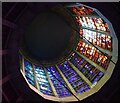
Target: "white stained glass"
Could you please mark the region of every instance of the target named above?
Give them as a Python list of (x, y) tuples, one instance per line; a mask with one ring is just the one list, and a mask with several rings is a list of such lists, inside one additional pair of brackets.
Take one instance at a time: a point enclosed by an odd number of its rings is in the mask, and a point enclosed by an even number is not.
[(43, 87), (43, 85), (41, 85), (40, 88), (47, 91), (48, 90), (49, 90), (47, 87)]
[(91, 28), (92, 26), (92, 25), (89, 19), (88, 20), (88, 28)]
[(39, 69), (35, 69), (35, 73), (41, 74), (45, 74), (44, 70)]
[(46, 83), (44, 82), (39, 81), (37, 82), (41, 85), (46, 85)]
[(91, 25), (92, 28), (95, 29), (96, 29), (96, 28), (92, 19), (90, 19)]
[(93, 52), (93, 49), (91, 49), (90, 54), (91, 56)]
[(46, 76), (38, 74), (35, 75), (39, 78), (47, 79), (46, 78)]
[[(84, 27), (91, 28), (89, 29), (94, 29), (95, 30), (96, 29), (104, 31), (106, 31), (105, 25), (100, 17), (98, 20), (97, 18), (85, 17), (80, 17), (79, 15), (79, 23)], [(94, 18), (94, 22), (93, 20)]]
[(33, 72), (31, 71), (28, 72), (31, 74), (33, 74)]
[(86, 23), (86, 21), (85, 17), (82, 17), (84, 23), (85, 21)]
[(103, 31), (106, 31), (106, 29), (107, 28), (103, 27)]
[(80, 17), (79, 21), (83, 27), (83, 22), (81, 18)]
[(91, 32), (91, 38), (94, 39), (95, 38), (94, 33), (95, 32)]
[(43, 82), (47, 83), (49, 82), (45, 79), (39, 78), (37, 78), (37, 80)]
[(98, 33), (97, 32), (86, 29), (82, 29), (83, 31), (83, 40), (84, 38), (90, 42), (99, 46), (103, 45), (104, 46), (105, 46), (105, 42), (110, 43), (111, 42), (110, 35), (109, 37), (104, 34)]
[(39, 72), (39, 74), (44, 75), (46, 74), (43, 72)]

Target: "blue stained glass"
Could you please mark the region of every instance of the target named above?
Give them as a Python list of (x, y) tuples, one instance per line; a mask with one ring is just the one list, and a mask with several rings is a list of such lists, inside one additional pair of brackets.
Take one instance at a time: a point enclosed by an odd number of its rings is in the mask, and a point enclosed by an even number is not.
[(36, 78), (38, 82), (40, 89), (41, 92), (48, 95), (53, 95), (51, 87), (48, 80), (46, 76), (46, 74), (44, 70), (44, 68), (36, 66), (34, 66), (34, 70), (36, 74)]
[[(85, 89), (84, 86), (84, 85), (81, 84), (85, 83), (88, 87), (89, 88), (89, 86), (84, 82), (83, 81), (79, 75), (77, 74), (75, 70), (71, 68), (71, 66), (67, 63), (69, 62), (64, 62), (66, 63), (61, 64), (61, 66), (59, 66), (63, 73), (66, 77), (67, 78), (69, 83), (72, 85), (76, 92), (80, 93), (82, 92), (79, 92), (80, 87), (81, 88), (84, 88), (84, 92), (85, 91), (89, 89)], [(68, 68), (70, 69), (66, 72), (64, 72), (66, 69), (66, 67)], [(65, 68), (63, 65), (66, 64), (66, 66)], [(68, 72), (72, 74), (68, 75)]]
[(32, 64), (26, 60), (24, 60), (25, 71), (25, 75), (27, 79), (30, 84), (35, 85), (34, 81), (35, 81), (32, 67)]
[(86, 90), (90, 90), (90, 88), (86, 88), (85, 90), (88, 91)]
[(85, 70), (83, 67), (81, 70), (82, 73), (86, 71)]
[(102, 77), (104, 75), (103, 72), (99, 72), (99, 76)]
[(67, 65), (69, 63), (66, 61), (63, 63)]
[(80, 85), (84, 82), (79, 81), (78, 84), (79, 85)]
[(89, 72), (92, 74), (92, 71)]
[(35, 84), (34, 80), (31, 80), (31, 78), (26, 77), (28, 82), (32, 85), (35, 86)]
[(82, 87), (79, 89), (82, 91), (85, 89)]
[(93, 82), (94, 83), (98, 81), (98, 77), (96, 77)]
[[(103, 76), (103, 73), (102, 72), (99, 73), (99, 70), (91, 65), (91, 64), (87, 63), (84, 66), (82, 66), (84, 61), (85, 62), (85, 60), (83, 58), (79, 57), (79, 55), (78, 54), (75, 54), (70, 60), (86, 76), (86, 78), (88, 78), (91, 82), (94, 81), (94, 78), (96, 75), (99, 75), (99, 77), (102, 77)], [(80, 58), (80, 59), (79, 58)], [(79, 62), (78, 62), (79, 61)], [(81, 67), (82, 67), (82, 68)], [(99, 73), (99, 74), (98, 73)], [(92, 77), (93, 77), (93, 78)], [(99, 80), (99, 79), (98, 80)]]
[(73, 58), (77, 61), (79, 59), (75, 58)]
[(46, 91), (41, 89), (40, 92), (41, 92), (48, 95), (53, 95), (53, 93), (49, 91)]
[(77, 76), (77, 74), (75, 72), (74, 75), (73, 75), (69, 78), (73, 78)]
[(87, 70), (90, 71), (90, 69), (91, 68), (87, 67)]
[(75, 73), (71, 73), (65, 76), (70, 76), (68, 77), (73, 78), (71, 76), (77, 75)]
[(73, 81), (74, 81), (78, 79), (77, 77), (72, 77), (70, 78), (72, 82)]
[(80, 66), (84, 61), (84, 59), (82, 59), (79, 63)]
[(28, 82), (34, 86), (35, 85), (34, 82), (28, 79)]
[(29, 76), (34, 76), (33, 72), (31, 71), (32, 72), (28, 71), (25, 71), (25, 74)]
[(104, 74), (103, 72), (99, 72), (95, 78), (93, 79), (92, 83), (94, 83), (100, 80)]
[(34, 81), (34, 77), (32, 76), (30, 77), (29, 78), (33, 81)]
[[(56, 91), (59, 97), (70, 96), (71, 94), (63, 85), (64, 84), (68, 88), (65, 82), (57, 70), (57, 68), (54, 67), (47, 67), (46, 69), (47, 69), (47, 71), (49, 75), (52, 82), (56, 90)], [(63, 84), (61, 84), (61, 81)], [(51, 71), (49, 72), (49, 71)], [(57, 79), (59, 79), (57, 80)], [(57, 78), (57, 79), (56, 79)], [(60, 82), (59, 82), (60, 81)]]
[(25, 60), (24, 61), (24, 65), (26, 70), (31, 70), (32, 72), (32, 64), (29, 62)]

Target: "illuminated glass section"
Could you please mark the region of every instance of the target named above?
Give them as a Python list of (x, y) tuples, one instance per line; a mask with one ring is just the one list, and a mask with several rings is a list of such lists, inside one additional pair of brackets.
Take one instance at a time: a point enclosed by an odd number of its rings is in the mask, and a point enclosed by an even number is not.
[(80, 26), (91, 29), (96, 30), (107, 32), (109, 32), (109, 29), (107, 23), (103, 23), (105, 22), (100, 18), (84, 17), (85, 16), (80, 17), (82, 16), (77, 16), (76, 19), (77, 22)]
[[(68, 88), (68, 87), (63, 79), (57, 69), (57, 67), (56, 69), (53, 65), (52, 67), (48, 67), (46, 68), (52, 82), (56, 90), (59, 97), (71, 96), (71, 93), (67, 90), (69, 89), (65, 89)], [(57, 78), (57, 79), (56, 80), (56, 78)]]
[(65, 76), (68, 80), (69, 82), (75, 90), (77, 93), (82, 93), (90, 89), (88, 85), (87, 85), (85, 81), (82, 80), (82, 78), (80, 78), (78, 74), (77, 75), (76, 71), (72, 69), (70, 65), (69, 65), (67, 61), (66, 61), (61, 65), (59, 67), (62, 71)]
[(52, 95), (53, 95), (53, 93), (50, 85), (45, 72), (43, 67), (34, 66), (34, 70), (36, 74), (36, 78), (39, 86), (40, 87), (40, 91), (45, 94)]
[(92, 8), (88, 8), (83, 6), (74, 6), (76, 7), (72, 7), (71, 10), (73, 14), (84, 15), (94, 15), (95, 13)]
[(72, 62), (80, 71), (81, 72), (85, 75), (85, 77), (93, 83), (94, 83), (100, 80), (104, 74), (104, 73), (100, 71), (95, 67), (89, 63), (83, 58), (78, 55), (79, 54), (73, 53), (72, 58), (70, 58), (70, 62)]
[(80, 31), (80, 35), (81, 39), (87, 40), (93, 44), (103, 48), (106, 49), (110, 50), (111, 52), (112, 46), (111, 37), (108, 35), (103, 34), (101, 33), (86, 29), (81, 28)]
[(87, 57), (94, 62), (106, 69), (107, 69), (108, 66), (110, 61), (107, 54), (107, 56), (106, 56), (103, 54), (98, 50), (94, 47), (84, 42), (80, 41), (78, 44), (77, 50), (81, 53), (79, 54), (82, 54)]
[(35, 82), (34, 75), (33, 71), (32, 64), (26, 60), (24, 60), (25, 70), (25, 74), (28, 81), (28, 82), (34, 86), (35, 86)]

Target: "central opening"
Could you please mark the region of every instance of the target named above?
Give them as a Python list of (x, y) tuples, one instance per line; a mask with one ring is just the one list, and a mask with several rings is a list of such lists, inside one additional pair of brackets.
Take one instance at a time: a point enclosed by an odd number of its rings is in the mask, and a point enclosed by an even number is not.
[(52, 60), (59, 57), (60, 55), (64, 53), (70, 44), (70, 43), (72, 39), (72, 33), (73, 31), (67, 23), (64, 18), (60, 16), (55, 13), (51, 12), (45, 12), (40, 14), (34, 19), (33, 20), (30, 24), (28, 28), (24, 38), (25, 44), (26, 49), (34, 59), (41, 61), (39, 60)]

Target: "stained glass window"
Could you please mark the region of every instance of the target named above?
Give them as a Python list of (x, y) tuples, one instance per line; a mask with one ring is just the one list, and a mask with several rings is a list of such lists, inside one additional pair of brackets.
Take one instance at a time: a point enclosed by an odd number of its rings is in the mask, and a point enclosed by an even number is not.
[[(20, 66), (22, 74), (24, 74), (26, 79), (28, 82), (30, 86), (30, 88), (46, 99), (53, 100), (51, 101), (68, 102), (82, 100), (95, 93), (100, 89), (101, 89), (104, 84), (109, 80), (111, 76), (116, 63), (118, 58), (118, 41), (113, 28), (111, 24), (97, 9), (81, 4), (78, 3), (76, 4), (66, 6), (63, 9), (64, 15), (67, 11), (67, 16), (70, 12), (70, 15), (75, 21), (77, 27), (74, 29), (75, 35), (79, 38), (73, 40), (75, 40), (74, 48), (71, 52), (66, 58), (62, 58), (62, 60), (58, 62), (52, 62), (50, 61), (46, 63), (48, 64), (44, 64), (44, 61), (40, 62), (39, 61), (35, 62), (28, 59), (30, 58), (26, 56), (26, 60), (25, 57), (24, 53), (20, 52), (20, 61), (21, 65)], [(72, 42), (72, 37), (71, 36), (71, 40)]]

